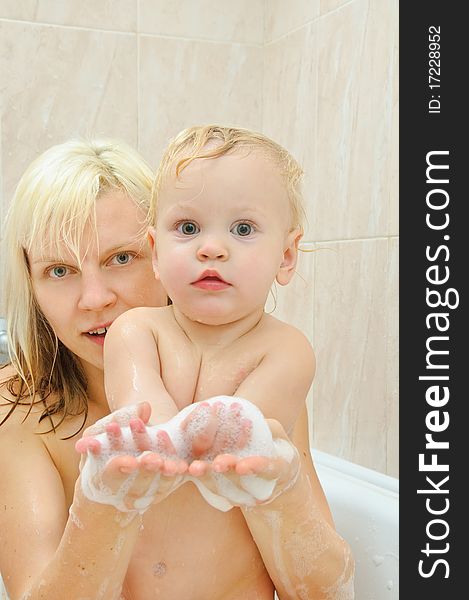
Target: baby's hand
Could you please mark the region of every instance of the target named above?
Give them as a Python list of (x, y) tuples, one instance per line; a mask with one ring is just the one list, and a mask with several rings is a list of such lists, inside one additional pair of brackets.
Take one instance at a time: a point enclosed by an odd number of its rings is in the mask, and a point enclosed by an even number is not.
[(221, 401), (213, 403), (203, 402), (197, 403), (193, 411), (182, 421), (180, 428), (185, 444), (191, 449), (192, 459), (198, 459), (209, 461), (218, 455), (229, 451), (234, 452), (245, 447), (250, 440), (252, 428), (252, 422), (247, 418), (241, 416), (242, 408), (237, 401), (232, 402), (228, 408)]

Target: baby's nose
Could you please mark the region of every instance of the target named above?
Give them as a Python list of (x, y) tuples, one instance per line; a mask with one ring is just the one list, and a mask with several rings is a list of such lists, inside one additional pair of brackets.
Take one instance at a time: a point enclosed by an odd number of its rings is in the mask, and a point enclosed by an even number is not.
[(206, 238), (202, 242), (198, 248), (197, 253), (198, 259), (203, 261), (208, 260), (226, 260), (229, 254), (226, 246), (221, 240), (213, 238)]

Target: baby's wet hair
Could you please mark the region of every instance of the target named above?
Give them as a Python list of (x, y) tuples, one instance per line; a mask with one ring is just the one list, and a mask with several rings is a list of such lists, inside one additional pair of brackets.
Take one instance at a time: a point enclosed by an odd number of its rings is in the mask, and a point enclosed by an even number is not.
[(233, 152), (243, 149), (250, 151), (260, 151), (270, 158), (278, 169), (285, 182), (291, 213), (291, 229), (299, 228), (303, 232), (305, 217), (304, 202), (301, 187), (302, 177), (304, 173), (302, 168), (295, 158), (282, 146), (263, 134), (255, 131), (241, 128), (216, 125), (204, 125), (185, 129), (172, 139), (165, 150), (159, 166), (153, 188), (149, 216), (150, 222), (155, 223), (157, 216), (158, 198), (164, 183), (168, 177), (173, 176), (179, 178), (184, 169), (197, 159), (214, 159)]

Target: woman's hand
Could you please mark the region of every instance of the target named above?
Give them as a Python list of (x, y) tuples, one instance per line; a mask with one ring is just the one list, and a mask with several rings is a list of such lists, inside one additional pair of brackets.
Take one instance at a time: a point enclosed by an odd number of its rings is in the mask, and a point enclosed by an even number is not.
[[(161, 430), (156, 432), (155, 439), (152, 440), (145, 425), (149, 420), (151, 409), (147, 403), (140, 403), (114, 412), (99, 420), (85, 431), (82, 438), (76, 443), (76, 450), (83, 455), (80, 464), (82, 490), (89, 499), (115, 506), (125, 512), (136, 511), (143, 512), (153, 503), (161, 501), (181, 484), (188, 467), (187, 463), (179, 457), (167, 433)], [(105, 452), (100, 441), (95, 436), (105, 433), (107, 441)], [(124, 439), (122, 427), (130, 428), (132, 440)], [(84, 468), (87, 461), (92, 462)]]
[[(286, 490), (293, 486), (299, 473), (300, 464), (298, 451), (289, 439), (281, 424), (277, 421), (272, 419), (266, 419), (272, 434), (277, 452), (276, 457), (255, 456), (241, 457), (234, 454), (226, 454), (222, 452), (212, 460), (195, 460), (188, 466), (188, 473), (215, 494), (224, 496), (229, 500), (235, 505), (244, 506), (242, 498), (246, 499), (245, 492), (252, 497), (252, 503), (246, 505), (265, 504), (273, 500)], [(225, 496), (222, 491), (224, 486), (217, 485), (221, 474), (233, 485), (229, 487), (235, 493)], [(244, 435), (238, 440), (239, 447), (243, 449), (247, 442)], [(236, 502), (236, 489), (240, 492), (240, 501)], [(253, 486), (253, 477), (258, 480)]]

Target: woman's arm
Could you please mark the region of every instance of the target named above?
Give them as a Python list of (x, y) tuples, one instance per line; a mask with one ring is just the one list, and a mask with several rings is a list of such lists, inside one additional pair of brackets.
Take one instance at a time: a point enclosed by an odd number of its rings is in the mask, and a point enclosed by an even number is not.
[(22, 415), (13, 414), (0, 430), (0, 529), (3, 533), (0, 548), (0, 569), (11, 600), (29, 599), (74, 600), (85, 597), (112, 600), (118, 600), (140, 524), (140, 517), (135, 513), (130, 516), (111, 507), (90, 502), (83, 496), (78, 480), (72, 504), (68, 513), (62, 480), (41, 438), (27, 425), (30, 418), (24, 423), (20, 422)]
[[(233, 485), (243, 489), (243, 475), (255, 475), (260, 479), (275, 482), (270, 498), (266, 503), (248, 507), (241, 506), (246, 521), (281, 600), (305, 599), (310, 600), (352, 600), (354, 596), (353, 587), (354, 562), (348, 544), (336, 533), (329, 508), (311, 459), (309, 448), (307, 411), (304, 406), (292, 435), (298, 452), (270, 458), (259, 456), (241, 457), (228, 454), (219, 454), (212, 462), (196, 461), (189, 466), (189, 473), (200, 480), (215, 493), (220, 493), (216, 480), (212, 481), (212, 472), (223, 473)], [(275, 420), (268, 420), (274, 441), (282, 439), (292, 446), (281, 424)]]
[[(301, 414), (292, 436), (294, 442), (300, 454), (300, 472), (295, 484), (287, 489), (271, 502), (251, 508), (242, 508), (247, 523), (281, 600), (291, 600), (301, 598), (312, 600), (352, 600), (354, 596), (353, 585), (354, 563), (349, 546), (335, 530), (331, 514), (325, 496), (318, 479), (310, 456), (307, 415), (306, 406)], [(278, 431), (273, 431), (274, 437), (286, 437), (285, 433), (277, 423)]]

